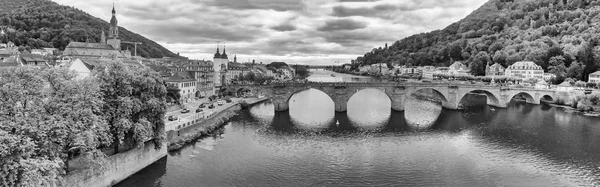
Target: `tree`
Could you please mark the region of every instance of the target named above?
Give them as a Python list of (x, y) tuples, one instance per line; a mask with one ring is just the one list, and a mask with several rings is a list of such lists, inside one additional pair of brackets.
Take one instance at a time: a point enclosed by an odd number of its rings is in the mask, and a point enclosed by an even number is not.
[(138, 147), (142, 147), (146, 141), (153, 140), (156, 146), (155, 148), (159, 149), (164, 141), (164, 122), (163, 118), (166, 112), (166, 107), (165, 103), (167, 91), (160, 76), (154, 71), (147, 68), (136, 68), (136, 71), (132, 71), (127, 65), (116, 62), (111, 62), (95, 69), (93, 75), (98, 78), (101, 92), (104, 100), (103, 112), (109, 126), (112, 135), (113, 145), (115, 152), (119, 152), (119, 147), (124, 146), (127, 148), (133, 146)]
[(576, 61), (572, 63), (571, 64), (567, 70), (567, 77), (572, 78), (576, 80), (582, 80), (583, 78), (583, 71), (585, 67), (582, 63)]
[[(62, 174), (68, 171), (68, 160), (76, 156), (85, 160), (92, 164), (101, 164), (105, 155), (100, 151), (101, 147), (110, 145), (107, 126), (102, 116), (102, 102), (98, 84), (92, 78), (75, 81), (73, 73), (65, 69), (55, 69), (51, 68), (44, 71), (29, 67), (19, 67), (0, 70), (0, 113), (0, 161), (3, 166), (11, 165), (15, 172), (0, 177), (4, 181), (3, 177), (9, 178), (10, 182), (16, 186), (55, 186)], [(47, 90), (45, 82), (49, 85)]]
[(179, 88), (171, 85), (166, 85), (167, 93), (166, 101), (170, 103), (175, 102), (176, 104), (180, 104), (181, 95), (180, 91), (181, 91)]
[(307, 68), (303, 66), (298, 66), (294, 69), (296, 70), (296, 74), (302, 77), (310, 75), (309, 74), (309, 72)]
[(493, 62), (500, 64), (504, 67), (506, 67), (508, 66), (507, 62), (508, 54), (506, 52), (500, 51), (496, 51), (496, 52), (493, 57)]
[(485, 74), (485, 69), (487, 64), (489, 63), (490, 59), (489, 55), (485, 51), (481, 51), (475, 56), (474, 60), (470, 63), (471, 73), (475, 76), (484, 76)]

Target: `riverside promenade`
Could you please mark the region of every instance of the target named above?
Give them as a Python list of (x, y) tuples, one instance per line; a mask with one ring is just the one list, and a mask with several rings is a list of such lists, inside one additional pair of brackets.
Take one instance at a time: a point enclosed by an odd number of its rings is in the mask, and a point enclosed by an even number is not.
[(193, 113), (195, 112), (195, 108), (190, 109), (192, 114), (181, 117), (175, 121), (166, 121), (165, 132), (166, 130), (168, 145), (168, 150), (171, 151), (177, 150), (184, 146), (185, 144), (203, 136), (211, 133), (216, 129), (225, 124), (230, 118), (234, 116), (242, 109), (242, 105), (249, 106), (262, 102), (269, 99), (267, 96), (262, 98), (231, 98), (232, 102), (230, 103), (225, 103), (221, 106), (215, 105), (214, 109), (203, 110), (203, 112)]

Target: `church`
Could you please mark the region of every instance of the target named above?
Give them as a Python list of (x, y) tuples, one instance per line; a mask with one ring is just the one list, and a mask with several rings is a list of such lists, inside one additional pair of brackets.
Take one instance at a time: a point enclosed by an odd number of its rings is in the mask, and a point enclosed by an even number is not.
[(116, 18), (116, 12), (113, 4), (112, 17), (110, 21), (109, 33), (108, 34), (108, 40), (105, 35), (104, 31), (102, 31), (100, 43), (76, 42), (70, 42), (68, 46), (65, 49), (63, 53), (64, 56), (68, 56), (74, 59), (77, 58), (130, 58), (132, 53), (128, 50), (121, 50), (121, 40), (119, 39), (118, 22)]

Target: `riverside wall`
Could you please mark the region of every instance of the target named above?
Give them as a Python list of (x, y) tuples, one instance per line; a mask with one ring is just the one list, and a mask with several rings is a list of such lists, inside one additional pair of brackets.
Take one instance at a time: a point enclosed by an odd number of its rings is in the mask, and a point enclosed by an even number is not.
[(183, 128), (175, 130), (171, 130), (167, 132), (168, 151), (172, 151), (177, 150), (181, 148), (186, 144), (191, 142), (205, 135), (208, 135), (216, 129), (224, 125), (229, 119), (237, 114), (242, 108), (240, 104), (235, 104), (226, 109), (221, 111), (207, 119)]
[(112, 186), (118, 183), (167, 155), (167, 145), (165, 142), (160, 149), (156, 150), (153, 142), (150, 141), (145, 144), (143, 148), (135, 148), (125, 152), (113, 155), (107, 158), (106, 163), (103, 168), (99, 168), (74, 171), (65, 176), (62, 181), (61, 186), (70, 187), (105, 187)]

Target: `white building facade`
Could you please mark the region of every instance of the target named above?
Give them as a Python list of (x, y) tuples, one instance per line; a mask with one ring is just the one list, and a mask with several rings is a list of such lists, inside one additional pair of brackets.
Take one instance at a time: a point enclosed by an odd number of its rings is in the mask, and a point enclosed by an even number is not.
[(534, 79), (543, 80), (544, 78), (544, 71), (541, 66), (538, 65), (533, 62), (529, 61), (521, 61), (513, 64), (506, 68), (505, 73), (506, 76), (509, 77), (524, 79)]

